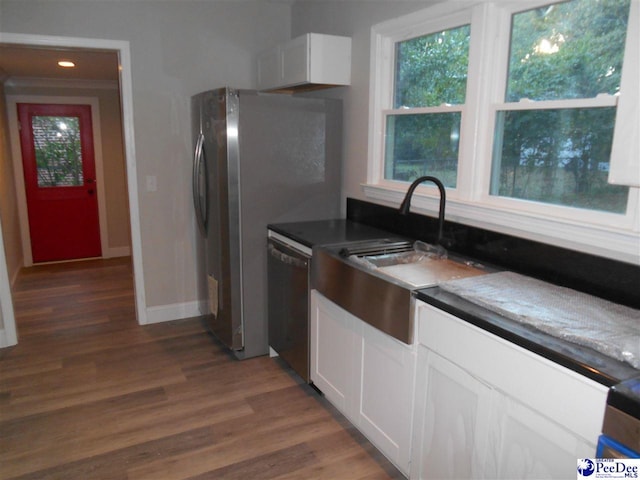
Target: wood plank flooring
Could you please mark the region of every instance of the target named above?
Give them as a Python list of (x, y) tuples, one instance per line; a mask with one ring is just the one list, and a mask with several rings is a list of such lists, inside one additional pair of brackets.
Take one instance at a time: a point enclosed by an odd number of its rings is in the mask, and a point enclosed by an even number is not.
[(302, 383), (280, 360), (263, 357), (242, 361), (234, 360), (208, 333), (198, 318), (139, 327), (135, 320), (132, 276), (129, 258), (32, 267), (21, 272), (13, 295), (20, 344), (0, 350), (0, 479), (151, 479), (155, 480), (186, 479), (393, 479), (404, 477), (313, 389)]

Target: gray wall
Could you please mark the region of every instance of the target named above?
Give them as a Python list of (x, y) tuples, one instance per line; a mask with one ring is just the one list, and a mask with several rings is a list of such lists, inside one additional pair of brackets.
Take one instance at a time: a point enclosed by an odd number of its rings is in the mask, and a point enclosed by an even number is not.
[(348, 196), (355, 198), (366, 199), (362, 191), (361, 184), (366, 182), (367, 172), (369, 110), (370, 54), (371, 27), (375, 24), (420, 10), (439, 2), (435, 1), (397, 0), (378, 1), (370, 0), (307, 0), (294, 3), (292, 10), (292, 37), (309, 31), (348, 36), (352, 37), (352, 83), (350, 87), (327, 90), (318, 95), (323, 95), (342, 98), (344, 103), (344, 154), (345, 162), (343, 172), (343, 201)]
[[(196, 231), (191, 202), (191, 141), (189, 107), (190, 96), (200, 91), (224, 85), (246, 88), (255, 86), (255, 55), (262, 50), (290, 38), (290, 3), (259, 0), (231, 1), (152, 1), (140, 0), (116, 1), (0, 0), (0, 32), (123, 40), (131, 42), (134, 120), (144, 273), (147, 306), (163, 306), (196, 301)], [(145, 192), (146, 175), (157, 175), (158, 190), (154, 192)]]

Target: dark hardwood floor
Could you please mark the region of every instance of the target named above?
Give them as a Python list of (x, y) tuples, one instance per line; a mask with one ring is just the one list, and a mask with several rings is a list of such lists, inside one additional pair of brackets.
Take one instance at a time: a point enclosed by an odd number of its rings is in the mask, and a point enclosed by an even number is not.
[(404, 478), (356, 430), (310, 387), (302, 383), (279, 360), (263, 357), (242, 361), (234, 360), (208, 333), (199, 318), (144, 326), (136, 325), (130, 259), (124, 258), (32, 267), (21, 272), (13, 295), (20, 344), (0, 350), (0, 479), (249, 479), (375, 479)]

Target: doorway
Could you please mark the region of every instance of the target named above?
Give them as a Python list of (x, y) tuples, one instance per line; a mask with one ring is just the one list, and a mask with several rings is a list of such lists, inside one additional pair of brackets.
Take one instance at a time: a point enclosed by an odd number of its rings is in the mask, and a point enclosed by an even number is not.
[(19, 103), (17, 107), (23, 167), (32, 257), (35, 263), (97, 257), (102, 255), (96, 188), (96, 174), (90, 105), (64, 105)]
[[(67, 37), (54, 37), (38, 35), (5, 33), (0, 32), (3, 44), (43, 49), (52, 48), (73, 50), (102, 52), (106, 51), (115, 52), (118, 58), (118, 70), (124, 142), (126, 178), (130, 224), (131, 252), (133, 270), (136, 317), (139, 324), (148, 324), (147, 317), (142, 259), (139, 208), (135, 151), (134, 144), (131, 66), (129, 42), (125, 41)], [(2, 229), (0, 225), (0, 310), (2, 322), (0, 326), (0, 348), (18, 343), (14, 314), (4, 246), (2, 242)]]

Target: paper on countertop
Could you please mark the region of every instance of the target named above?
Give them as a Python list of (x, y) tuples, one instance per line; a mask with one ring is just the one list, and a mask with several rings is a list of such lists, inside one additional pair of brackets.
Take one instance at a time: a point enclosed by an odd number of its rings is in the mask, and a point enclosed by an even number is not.
[(433, 259), (427, 257), (417, 262), (378, 267), (381, 272), (394, 277), (404, 282), (416, 287), (424, 287), (438, 284), (439, 282), (485, 274), (485, 272), (474, 267), (456, 262), (446, 259)]
[(530, 325), (544, 332), (567, 341), (592, 348), (597, 351), (617, 360), (627, 362), (636, 369), (640, 369), (640, 311), (567, 288), (558, 286), (511, 272), (499, 272), (476, 277), (439, 283), (440, 288), (513, 320)]

